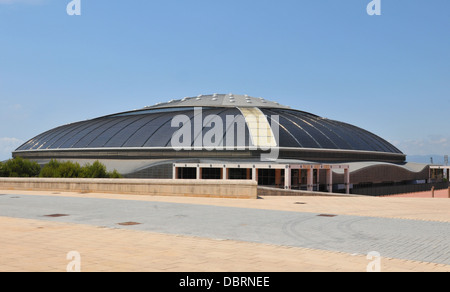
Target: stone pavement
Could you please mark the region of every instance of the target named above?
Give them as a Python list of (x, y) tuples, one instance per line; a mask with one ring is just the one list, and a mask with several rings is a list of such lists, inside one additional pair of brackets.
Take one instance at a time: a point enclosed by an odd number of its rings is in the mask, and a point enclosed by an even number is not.
[[(266, 197), (256, 200), (132, 196), (128, 195), (37, 192), (0, 190), (0, 271), (65, 271), (75, 258), (66, 256), (73, 250), (79, 257), (80, 271), (145, 271), (216, 272), (340, 271), (354, 271), (363, 272), (374, 263), (374, 258), (368, 258), (366, 253), (377, 250), (380, 254), (379, 262), (381, 271), (450, 271), (447, 228), (450, 222), (450, 199), (347, 197)], [(137, 202), (147, 203), (162, 214), (172, 214), (156, 225), (150, 225), (157, 217), (137, 215), (140, 211)], [(222, 216), (222, 212), (230, 212), (230, 220), (219, 225), (220, 221), (205, 223), (192, 218), (198, 212), (209, 219)], [(349, 247), (347, 251), (324, 249), (330, 239), (330, 230), (336, 230), (334, 241), (342, 248)], [(359, 245), (375, 240), (380, 248), (362, 251), (357, 249)], [(284, 244), (268, 243), (271, 234), (277, 234), (277, 240), (286, 240)], [(43, 216), (59, 213), (70, 210), (70, 216), (52, 217)], [(121, 226), (127, 219), (146, 224)], [(385, 255), (386, 245), (400, 258)], [(411, 256), (422, 256), (429, 260), (412, 260)], [(335, 217), (320, 217), (316, 214), (339, 215)], [(307, 231), (306, 242), (299, 235)], [(119, 203), (125, 211), (114, 209)], [(104, 203), (104, 210), (98, 207), (96, 203)], [(309, 220), (310, 224), (299, 224), (303, 220)], [(211, 226), (207, 233), (202, 226)], [(78, 210), (80, 215), (75, 217), (74, 210)], [(266, 223), (263, 217), (266, 213), (268, 218)], [(222, 228), (228, 223), (232, 228)], [(70, 201), (70, 206), (62, 203)]]

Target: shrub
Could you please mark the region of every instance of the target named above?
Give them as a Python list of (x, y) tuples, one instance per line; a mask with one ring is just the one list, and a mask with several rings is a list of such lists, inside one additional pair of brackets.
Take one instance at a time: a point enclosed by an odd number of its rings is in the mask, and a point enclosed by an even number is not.
[(51, 160), (50, 162), (43, 167), (41, 171), (39, 176), (41, 177), (60, 178), (75, 178), (79, 177), (81, 172), (81, 168), (79, 164), (68, 161), (66, 162), (60, 162), (56, 160)]
[(107, 173), (110, 179), (111, 178), (123, 178), (123, 177), (117, 170), (113, 170), (115, 171), (109, 172)]
[(39, 174), (41, 169), (38, 163), (27, 160), (20, 157), (16, 157), (5, 162), (6, 163), (1, 163), (0, 168), (0, 176), (5, 177), (37, 177)]
[(97, 161), (92, 164), (87, 164), (82, 167), (78, 164), (70, 161), (62, 162), (53, 159), (41, 168), (36, 162), (32, 162), (18, 157), (0, 164), (0, 177), (32, 177), (61, 178), (123, 178), (115, 169), (112, 173), (106, 170), (106, 166)]
[(106, 170), (106, 167), (98, 161), (95, 161), (92, 165), (90, 164), (89, 163), (82, 167), (81, 172), (81, 177), (86, 178), (107, 178), (108, 174)]
[(122, 176), (115, 170), (112, 172), (108, 172), (105, 165), (101, 164), (99, 161), (95, 161), (92, 165), (88, 163), (81, 167), (78, 163), (74, 163), (69, 161), (65, 162), (60, 162), (56, 160), (52, 160), (41, 169), (40, 177), (65, 178), (121, 178)]

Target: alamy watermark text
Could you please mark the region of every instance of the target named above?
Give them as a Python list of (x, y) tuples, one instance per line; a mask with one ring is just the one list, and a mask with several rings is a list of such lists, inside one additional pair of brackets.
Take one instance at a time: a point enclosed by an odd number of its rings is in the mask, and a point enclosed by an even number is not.
[[(68, 4), (66, 8), (66, 11), (69, 16), (80, 16), (81, 14), (81, 0), (73, 0), (68, 3)], [(376, 15), (381, 15), (381, 0), (371, 0), (367, 6), (367, 14), (371, 16)]]

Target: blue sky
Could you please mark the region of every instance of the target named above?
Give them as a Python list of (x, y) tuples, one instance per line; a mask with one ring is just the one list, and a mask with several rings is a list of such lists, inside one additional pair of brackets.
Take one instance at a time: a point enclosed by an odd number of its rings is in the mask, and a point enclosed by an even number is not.
[(70, 0), (0, 0), (0, 160), (7, 159), (17, 146), (40, 133), (60, 125), (142, 107), (164, 101), (202, 94), (221, 93), (245, 94), (277, 101), (295, 108), (362, 127), (388, 140), (408, 155), (450, 154), (450, 0), (381, 0), (381, 16), (369, 16), (365, 9), (371, 0), (229, 0), (225, 1), (205, 0), (132, 0), (81, 0), (81, 16), (70, 16), (65, 12)]

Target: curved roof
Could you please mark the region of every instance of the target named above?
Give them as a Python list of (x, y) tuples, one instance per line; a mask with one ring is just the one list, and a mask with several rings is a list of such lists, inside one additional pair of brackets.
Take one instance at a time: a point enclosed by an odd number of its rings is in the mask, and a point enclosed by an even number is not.
[(197, 106), (206, 107), (247, 107), (270, 108), (289, 108), (289, 107), (282, 105), (277, 102), (270, 101), (260, 97), (259, 98), (251, 97), (247, 95), (238, 95), (230, 93), (228, 94), (215, 94), (209, 95), (199, 95), (196, 97), (186, 97), (182, 99), (178, 100), (172, 100), (168, 102), (154, 104), (156, 105), (145, 107), (150, 109), (163, 108), (186, 107), (193, 107)]
[[(31, 139), (19, 147), (15, 152), (37, 151), (46, 150), (132, 148), (158, 148), (171, 147), (171, 138), (178, 129), (171, 126), (171, 122), (174, 117), (181, 114), (187, 116), (192, 122), (196, 113), (195, 108), (201, 107), (203, 121), (210, 115), (217, 115), (225, 121), (228, 116), (239, 117), (249, 111), (244, 109), (253, 109), (267, 117), (278, 116), (278, 122), (267, 119), (268, 122), (277, 123), (279, 127), (279, 136), (277, 146), (288, 148), (365, 151), (403, 154), (398, 149), (383, 139), (365, 130), (349, 124), (320, 117), (316, 115), (292, 109), (286, 106), (260, 98), (254, 98), (243, 95), (221, 94), (214, 94), (176, 100), (136, 110), (106, 116), (61, 126), (41, 134)], [(238, 139), (236, 130), (234, 132), (234, 146), (248, 146), (252, 138), (255, 124), (246, 119), (245, 124), (245, 140)], [(192, 145), (207, 132), (212, 128), (202, 127), (202, 134), (192, 131), (191, 140)], [(222, 145), (226, 145), (227, 134), (229, 130), (225, 122), (222, 124), (223, 130)]]

